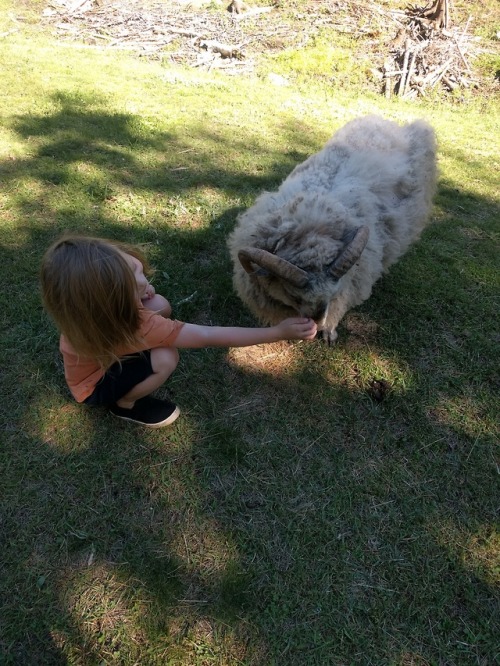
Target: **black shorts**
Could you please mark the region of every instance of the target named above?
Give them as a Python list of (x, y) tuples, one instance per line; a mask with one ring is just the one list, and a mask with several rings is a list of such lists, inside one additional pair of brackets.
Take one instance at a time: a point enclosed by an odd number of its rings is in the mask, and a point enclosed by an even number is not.
[(135, 386), (143, 381), (153, 373), (150, 350), (126, 356), (111, 366), (102, 378), (97, 384), (92, 394), (84, 400), (84, 404), (95, 406), (108, 406), (115, 403), (126, 394)]

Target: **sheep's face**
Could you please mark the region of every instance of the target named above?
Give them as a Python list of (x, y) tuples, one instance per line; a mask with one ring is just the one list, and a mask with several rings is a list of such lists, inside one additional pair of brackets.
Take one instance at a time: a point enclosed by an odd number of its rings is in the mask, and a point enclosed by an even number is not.
[[(326, 222), (321, 225), (308, 223), (294, 224), (288, 219), (286, 234), (279, 225), (276, 229), (270, 224), (267, 230), (260, 228), (260, 247), (247, 246), (238, 250), (243, 279), (241, 284), (246, 284), (250, 294), (253, 283), (255, 289), (250, 300), (257, 314), (261, 310), (265, 319), (277, 321), (281, 318), (300, 315), (314, 320), (320, 330), (324, 330), (329, 313), (330, 303), (336, 298), (345, 274), (351, 270), (363, 251), (368, 237), (368, 227), (347, 226), (345, 221), (334, 224)], [(299, 197), (301, 206), (304, 199)]]
[(339, 289), (339, 280), (332, 275), (331, 267), (346, 245), (343, 228), (338, 229), (328, 225), (305, 230), (296, 229), (281, 238), (272, 249), (280, 257), (308, 274), (305, 285), (297, 286), (284, 275), (269, 275), (264, 289), (272, 300), (285, 304), (295, 314), (313, 319), (321, 330), (327, 316), (329, 303), (335, 298)]
[(309, 273), (310, 279), (304, 287), (299, 288), (280, 278), (273, 277), (268, 279), (267, 292), (272, 299), (281, 303), (290, 308), (290, 314), (311, 318), (316, 322), (320, 329), (324, 323), (328, 312), (328, 305), (337, 293), (339, 283), (326, 273)]

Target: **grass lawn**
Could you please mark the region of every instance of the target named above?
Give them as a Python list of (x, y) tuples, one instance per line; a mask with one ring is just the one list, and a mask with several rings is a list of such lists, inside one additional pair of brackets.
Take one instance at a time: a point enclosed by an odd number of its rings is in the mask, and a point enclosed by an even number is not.
[[(337, 666), (491, 666), (498, 662), (500, 557), (499, 506), (500, 116), (499, 94), (437, 97), (420, 101), (388, 100), (363, 85), (337, 87), (321, 78), (276, 87), (265, 77), (237, 77), (166, 65), (121, 52), (63, 44), (39, 27), (34, 13), (15, 21), (35, 4), (0, 0), (0, 236), (1, 306), (0, 665)], [(248, 326), (256, 324), (233, 292), (226, 240), (237, 216), (263, 189), (271, 189), (349, 119), (373, 112), (401, 122), (421, 117), (432, 123), (438, 135), (441, 178), (431, 225), (420, 241), (376, 286), (371, 299), (344, 318), (337, 345), (281, 343), (247, 349), (187, 351), (165, 389), (183, 411), (173, 427), (152, 432), (122, 423), (105, 412), (74, 404), (66, 388), (58, 351), (58, 334), (41, 308), (38, 283), (40, 257), (55, 237), (68, 230), (145, 244), (156, 271), (154, 284), (173, 304), (175, 318), (197, 323)], [(494, 48), (495, 2), (485, 2), (489, 23), (477, 27)], [(377, 401), (372, 380), (384, 380), (391, 387), (383, 400)]]

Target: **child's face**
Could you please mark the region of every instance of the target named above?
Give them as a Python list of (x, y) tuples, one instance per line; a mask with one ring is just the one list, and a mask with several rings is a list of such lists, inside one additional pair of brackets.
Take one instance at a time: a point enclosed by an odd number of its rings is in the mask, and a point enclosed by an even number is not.
[(143, 272), (143, 266), (141, 262), (136, 258), (131, 255), (125, 253), (121, 253), (131, 268), (134, 274), (136, 280), (139, 298), (142, 299), (147, 296), (147, 290), (149, 286), (149, 283)]

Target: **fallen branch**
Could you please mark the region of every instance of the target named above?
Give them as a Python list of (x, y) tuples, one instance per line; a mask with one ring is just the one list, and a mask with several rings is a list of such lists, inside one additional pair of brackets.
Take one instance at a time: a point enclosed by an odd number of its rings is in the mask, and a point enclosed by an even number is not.
[(431, 80), (431, 86), (433, 89), (445, 75), (449, 67), (453, 60), (453, 58), (450, 58), (439, 68), (432, 73)]
[(403, 96), (404, 94), (406, 84), (408, 65), (409, 55), (410, 53), (411, 43), (409, 39), (407, 39), (406, 42), (404, 55), (404, 59), (401, 78), (400, 80), (398, 94), (399, 96)]
[(220, 43), (214, 40), (203, 40), (198, 43), (199, 47), (211, 52), (220, 54), (224, 58), (235, 58), (240, 59), (245, 58), (241, 51), (241, 46), (234, 46)]
[(407, 88), (411, 82), (414, 73), (416, 57), (417, 57), (417, 50), (414, 50), (412, 54), (412, 55), (409, 67), (408, 75), (406, 79), (404, 89), (402, 95), (405, 96)]

